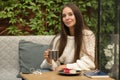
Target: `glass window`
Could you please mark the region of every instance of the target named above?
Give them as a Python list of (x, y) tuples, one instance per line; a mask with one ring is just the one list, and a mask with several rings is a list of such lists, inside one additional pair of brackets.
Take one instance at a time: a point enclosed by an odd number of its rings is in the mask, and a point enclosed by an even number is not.
[(120, 36), (119, 38), (120, 32), (120, 4), (119, 0), (97, 0), (101, 3), (97, 3), (99, 4), (98, 10), (99, 8), (99, 14), (98, 12), (99, 17), (98, 22), (98, 33), (99, 37), (97, 38), (99, 38), (98, 42), (99, 46), (98, 44), (99, 52), (98, 50), (99, 56), (98, 54), (99, 58), (99, 68), (104, 71), (108, 73), (109, 73), (110, 76), (116, 78), (114, 79), (119, 80), (119, 61), (120, 49), (119, 45), (120, 47)]

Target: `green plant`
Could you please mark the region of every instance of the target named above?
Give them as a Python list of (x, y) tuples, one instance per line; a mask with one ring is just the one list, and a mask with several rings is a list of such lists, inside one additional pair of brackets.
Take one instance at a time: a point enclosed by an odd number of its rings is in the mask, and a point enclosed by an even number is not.
[[(60, 30), (60, 13), (62, 5), (63, 5), (69, 2), (72, 2), (78, 5), (80, 9), (83, 14), (87, 25), (96, 33), (97, 31), (97, 0), (90, 0), (92, 1), (84, 0), (54, 0), (20, 0), (6, 0), (4, 1), (0, 1), (2, 5), (1, 5), (2, 7), (0, 9), (0, 20), (5, 19), (7, 19), (9, 22), (6, 28), (8, 32), (6, 35), (52, 35), (58, 33)], [(14, 30), (13, 28), (14, 25)], [(0, 35), (2, 35), (1, 33)]]
[(101, 33), (112, 33), (110, 34), (114, 33), (115, 27), (114, 28), (115, 18), (115, 10), (114, 12), (115, 8), (115, 1), (113, 0), (101, 0), (101, 12), (102, 10), (101, 17)]

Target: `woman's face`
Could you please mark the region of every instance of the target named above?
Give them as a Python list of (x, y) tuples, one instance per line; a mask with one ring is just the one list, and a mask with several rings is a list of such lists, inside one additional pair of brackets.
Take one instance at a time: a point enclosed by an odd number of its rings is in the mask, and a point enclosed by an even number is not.
[(63, 10), (62, 15), (62, 19), (64, 23), (67, 27), (69, 27), (70, 30), (72, 28), (73, 30), (73, 28), (76, 23), (76, 19), (74, 14), (71, 8), (67, 7), (66, 6)]

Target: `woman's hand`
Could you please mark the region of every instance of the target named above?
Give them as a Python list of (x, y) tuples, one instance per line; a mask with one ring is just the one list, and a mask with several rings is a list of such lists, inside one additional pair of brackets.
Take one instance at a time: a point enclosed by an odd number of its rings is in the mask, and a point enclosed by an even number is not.
[(59, 71), (64, 69), (65, 67), (66, 69), (66, 65), (62, 65), (58, 66), (55, 70), (55, 71)]
[(49, 49), (44, 52), (44, 57), (50, 65), (52, 63), (52, 59), (49, 58)]

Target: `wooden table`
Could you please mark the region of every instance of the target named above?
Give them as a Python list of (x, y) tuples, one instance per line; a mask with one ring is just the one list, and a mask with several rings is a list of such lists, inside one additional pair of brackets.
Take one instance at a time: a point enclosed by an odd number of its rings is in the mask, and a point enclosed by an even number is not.
[(24, 74), (20, 73), (20, 75), (21, 75), (23, 79), (28, 80), (113, 80), (115, 79), (109, 78), (96, 78), (92, 79), (82, 75), (72, 76), (66, 76), (60, 75), (56, 72), (52, 71), (50, 72), (45, 72), (41, 74)]

